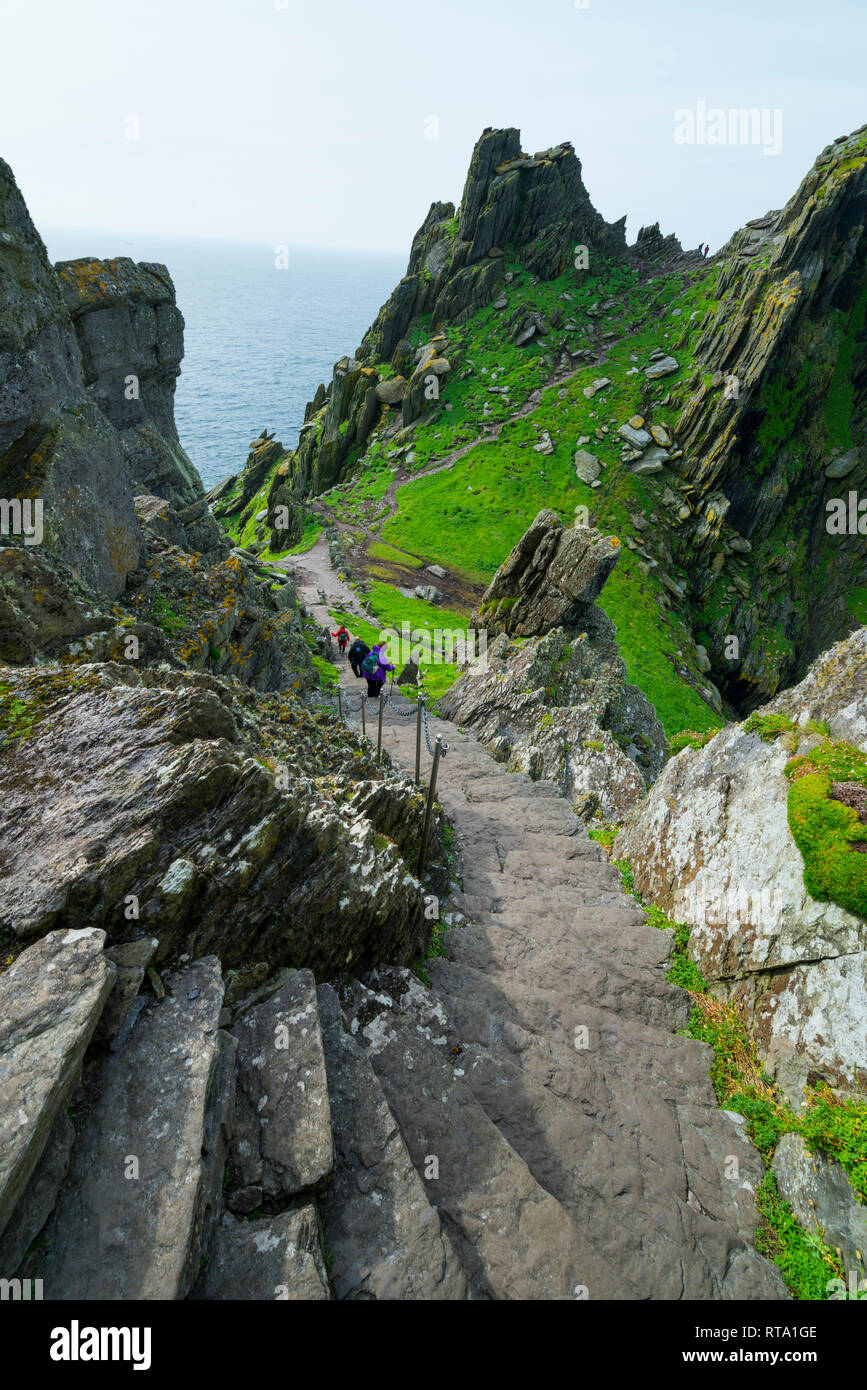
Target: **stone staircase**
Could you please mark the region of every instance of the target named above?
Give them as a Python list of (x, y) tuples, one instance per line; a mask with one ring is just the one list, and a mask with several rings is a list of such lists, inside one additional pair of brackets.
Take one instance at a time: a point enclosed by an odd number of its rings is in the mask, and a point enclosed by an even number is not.
[[(10, 1160), (0, 1171), (0, 1272), (43, 1280), (44, 1298), (76, 1299), (776, 1299), (788, 1296), (778, 1271), (754, 1249), (761, 1161), (737, 1122), (717, 1108), (709, 1076), (711, 1049), (678, 1034), (688, 1018), (689, 996), (664, 980), (672, 944), (622, 892), (618, 873), (551, 785), (504, 771), (470, 736), (432, 719), (451, 746), (440, 777), (440, 798), (456, 830), (463, 879), (442, 911), (448, 956), (427, 962), (430, 987), (402, 967), (318, 986), (310, 971), (283, 969), (239, 999), (235, 982), (227, 994), (219, 960), (207, 956), (163, 976), (164, 998), (134, 993), (147, 957), (121, 971), (125, 948), (104, 949), (103, 932), (52, 933), (20, 956), (0, 980), (0, 1097)], [(394, 763), (412, 767), (415, 724), (388, 710), (383, 742)]]

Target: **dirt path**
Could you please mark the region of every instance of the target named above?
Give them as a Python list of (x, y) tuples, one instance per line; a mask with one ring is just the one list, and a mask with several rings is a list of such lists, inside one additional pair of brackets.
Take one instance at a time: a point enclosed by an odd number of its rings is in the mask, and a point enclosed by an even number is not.
[[(439, 778), (439, 798), (456, 831), (463, 886), (441, 910), (454, 927), (445, 937), (449, 958), (429, 961), (430, 994), (402, 972), (389, 972), (379, 999), (393, 1000), (392, 1029), (369, 1024), (373, 1061), (417, 1168), (431, 1155), (441, 1156), (440, 1212), (476, 1283), (493, 1297), (510, 1297), (510, 1259), (539, 1298), (785, 1298), (780, 1273), (757, 1253), (752, 1240), (759, 1221), (752, 1194), (762, 1175), (762, 1163), (738, 1124), (717, 1108), (708, 1074), (711, 1049), (676, 1034), (687, 1022), (690, 997), (664, 980), (671, 940), (648, 925), (636, 902), (622, 893), (619, 875), (552, 784), (505, 772), (471, 736), (432, 715), (429, 729), (450, 745)], [(302, 599), (320, 623), (330, 623), (325, 602), (359, 613), (358, 599), (332, 571), (324, 540), (293, 564)], [(413, 775), (416, 721), (398, 715), (412, 706), (399, 695), (384, 711), (383, 743), (394, 764)], [(520, 1255), (504, 1251), (494, 1228), (507, 1206), (521, 1228)], [(341, 681), (354, 726), (358, 727), (361, 684), (341, 662)], [(423, 751), (423, 777), (431, 760)]]

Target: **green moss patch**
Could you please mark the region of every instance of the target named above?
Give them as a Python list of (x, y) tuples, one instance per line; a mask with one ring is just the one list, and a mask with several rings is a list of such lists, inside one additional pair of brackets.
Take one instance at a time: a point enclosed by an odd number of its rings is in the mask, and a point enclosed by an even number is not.
[(860, 852), (855, 845), (867, 842), (867, 826), (861, 822), (856, 810), (828, 796), (833, 782), (854, 782), (867, 788), (867, 757), (857, 748), (845, 742), (827, 739), (810, 752), (787, 763), (785, 771), (792, 783), (788, 794), (787, 812), (790, 829), (804, 861), (804, 883), (809, 893), (818, 900), (832, 900), (854, 913), (867, 917), (867, 852)]

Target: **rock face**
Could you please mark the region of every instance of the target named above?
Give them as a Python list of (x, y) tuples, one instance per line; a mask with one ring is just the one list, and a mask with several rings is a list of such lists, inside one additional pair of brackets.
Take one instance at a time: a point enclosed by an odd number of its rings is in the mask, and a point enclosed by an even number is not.
[[(276, 965), (295, 961), (325, 974), (386, 959), (414, 959), (426, 940), (420, 888), (394, 846), (377, 849), (375, 823), (353, 809), (343, 810), (308, 779), (311, 766), (323, 773), (323, 732), (308, 722), (309, 753), (303, 754), (304, 712), (285, 705), (258, 740), (245, 712), (213, 678), (178, 672), (173, 677), (113, 665), (77, 668), (70, 674), (9, 669), (9, 701), (33, 721), (30, 736), (16, 740), (5, 753), (2, 822), (5, 884), (0, 915), (0, 929), (21, 941), (63, 927), (100, 924), (114, 944), (144, 931), (159, 938), (159, 961), (186, 949), (219, 951), (225, 965), (241, 964), (253, 950)], [(424, 798), (396, 778), (384, 798), (398, 797), (407, 837), (418, 836)], [(344, 792), (357, 791), (361, 761), (347, 751), (337, 755), (352, 767)], [(263, 766), (263, 736), (283, 773)], [(288, 736), (278, 723), (281, 716), (298, 722)]]
[(864, 1253), (867, 1248), (867, 1208), (856, 1200), (854, 1191), (843, 1169), (821, 1152), (810, 1154), (801, 1135), (787, 1132), (780, 1140), (775, 1150), (772, 1166), (780, 1194), (790, 1205), (797, 1220), (806, 1230), (820, 1233), (824, 1243), (839, 1251), (844, 1273), (855, 1270), (862, 1279), (864, 1268)]
[[(867, 574), (863, 532), (828, 533), (829, 502), (867, 489), (867, 449), (852, 450), (867, 438), (867, 375), (857, 345), (862, 334), (867, 238), (867, 126), (825, 148), (787, 206), (748, 223), (722, 250), (714, 306), (700, 323), (696, 368), (675, 431), (684, 456), (676, 468), (690, 488), (690, 509), (677, 533), (677, 555), (688, 571), (695, 606), (713, 614), (707, 625), (714, 681), (736, 708), (748, 710), (771, 698), (778, 688), (802, 677), (810, 660), (855, 626), (846, 596)], [(725, 645), (728, 634), (740, 635), (740, 653), (735, 659)]]
[(140, 543), (129, 476), (116, 432), (86, 394), (79, 345), (54, 272), (8, 166), (0, 160), (0, 498), (42, 502), (43, 544), (49, 553), (65, 560), (80, 578), (111, 597), (121, 592), (126, 574), (139, 563)]
[(113, 984), (114, 968), (102, 955), (104, 933), (91, 927), (76, 931), (55, 931), (26, 951), (0, 979), (0, 1115), (2, 1119), (2, 1142), (0, 1146), (0, 1235), (7, 1224), (44, 1151), (60, 1111), (77, 1080), (85, 1052)]
[(651, 705), (636, 687), (625, 682), (626, 670), (617, 648), (614, 625), (594, 603), (620, 554), (617, 539), (586, 528), (564, 529), (556, 512), (542, 511), (498, 571), (483, 598), (475, 625), (502, 631), (485, 654), (440, 700), (441, 711), (461, 727), (471, 728), (497, 759), (513, 770), (553, 781), (585, 820), (597, 813), (621, 820), (662, 769), (668, 743)]
[(183, 318), (177, 306), (173, 282), (165, 265), (138, 263), (124, 257), (105, 261), (89, 259), (61, 262), (55, 267), (66, 306), (75, 326), (88, 394), (117, 429), (135, 492), (151, 492), (184, 506), (204, 497), (200, 477), (180, 444), (174, 418), (174, 393), (183, 353)]
[[(634, 811), (616, 840), (613, 855), (631, 860), (639, 893), (691, 927), (689, 954), (720, 996), (741, 1006), (768, 1069), (797, 1104), (809, 1073), (819, 1073), (837, 1086), (851, 1086), (853, 1066), (862, 1077), (867, 1069), (867, 921), (831, 901), (817, 901), (804, 888), (804, 862), (786, 820), (789, 782), (782, 771), (794, 752), (779, 739), (768, 743), (738, 724), (727, 726), (699, 750), (686, 749), (670, 761), (644, 802)], [(805, 726), (811, 720), (827, 722), (831, 735), (867, 750), (867, 629), (862, 628), (819, 658), (803, 682), (761, 709), (760, 714), (783, 714), (801, 726), (797, 751), (804, 754), (823, 740)]]

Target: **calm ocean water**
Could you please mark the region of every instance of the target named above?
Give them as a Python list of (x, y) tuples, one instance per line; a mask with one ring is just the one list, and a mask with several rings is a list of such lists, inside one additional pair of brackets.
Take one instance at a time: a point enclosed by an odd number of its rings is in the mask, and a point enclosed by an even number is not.
[(334, 361), (355, 349), (381, 306), (405, 271), (405, 257), (290, 248), (288, 269), (276, 269), (273, 245), (126, 237), (66, 230), (42, 231), (52, 262), (84, 256), (122, 256), (166, 263), (174, 281), (178, 303), (185, 319), (185, 355), (177, 387), (175, 413), (181, 440), (207, 487), (243, 466), (250, 443), (265, 427), (290, 448), (296, 445), (305, 407), (320, 381), (329, 382)]

